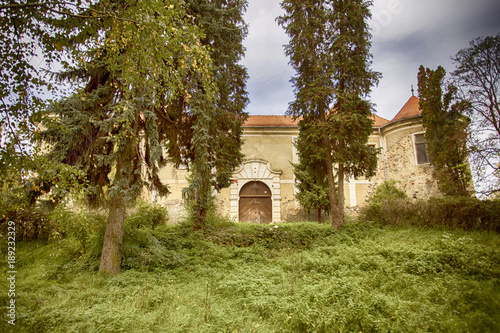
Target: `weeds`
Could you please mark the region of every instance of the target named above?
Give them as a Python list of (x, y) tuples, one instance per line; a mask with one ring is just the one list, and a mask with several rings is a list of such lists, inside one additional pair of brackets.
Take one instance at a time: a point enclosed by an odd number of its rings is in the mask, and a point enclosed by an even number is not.
[[(126, 235), (129, 248), (136, 246), (136, 255), (123, 254), (125, 259), (138, 260), (137, 266), (126, 269), (119, 276), (100, 276), (86, 264), (88, 257), (71, 255), (81, 249), (80, 243), (74, 236), (61, 239), (56, 242), (21, 242), (18, 246), (18, 319), (16, 327), (20, 332), (187, 332), (340, 332), (353, 331), (408, 332), (445, 331), (495, 332), (500, 326), (500, 236), (494, 232), (386, 227), (370, 223), (350, 222), (335, 233), (316, 224), (281, 224), (277, 227), (224, 223), (209, 230), (194, 232), (186, 225), (145, 226), (131, 230)], [(168, 255), (182, 258), (169, 265)], [(4, 320), (0, 325), (0, 332), (8, 329)], [(3, 294), (0, 298), (5, 305), (7, 300)]]

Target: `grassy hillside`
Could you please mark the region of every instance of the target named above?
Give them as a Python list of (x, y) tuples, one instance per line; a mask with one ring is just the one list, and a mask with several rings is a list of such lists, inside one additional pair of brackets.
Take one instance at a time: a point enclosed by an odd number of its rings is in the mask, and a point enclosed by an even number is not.
[[(118, 276), (101, 276), (96, 271), (96, 258), (88, 254), (82, 255), (78, 241), (69, 237), (53, 242), (21, 242), (17, 249), (17, 332), (360, 332), (494, 332), (500, 330), (500, 235), (492, 232), (478, 231), (467, 232), (409, 228), (383, 227), (368, 223), (350, 222), (335, 233), (327, 226), (306, 223), (272, 226), (229, 224), (194, 233), (186, 225), (168, 226), (130, 231), (125, 236), (124, 264), (128, 269)], [(2, 320), (0, 331), (7, 331), (11, 328)], [(8, 304), (7, 295), (4, 291), (1, 295), (2, 304)], [(7, 290), (6, 278), (1, 279), (1, 289)]]

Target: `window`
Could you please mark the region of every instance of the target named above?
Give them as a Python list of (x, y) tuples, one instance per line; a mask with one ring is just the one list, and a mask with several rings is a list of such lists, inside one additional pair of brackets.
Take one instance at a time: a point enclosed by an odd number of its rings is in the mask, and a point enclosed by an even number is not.
[(425, 139), (424, 134), (417, 134), (414, 136), (415, 148), (416, 152), (417, 164), (423, 164), (431, 162), (427, 154), (426, 147), (426, 143)]

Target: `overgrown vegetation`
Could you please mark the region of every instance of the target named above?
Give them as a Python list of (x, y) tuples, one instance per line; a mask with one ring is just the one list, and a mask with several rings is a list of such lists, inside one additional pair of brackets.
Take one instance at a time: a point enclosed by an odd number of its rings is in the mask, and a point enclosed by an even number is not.
[(474, 197), (466, 196), (447, 196), (425, 200), (417, 200), (408, 198), (404, 192), (398, 189), (395, 182), (385, 182), (377, 188), (374, 194), (368, 201), (368, 205), (363, 211), (363, 219), (379, 223), (383, 225), (405, 226), (432, 227), (468, 230), (487, 230), (500, 232), (500, 200), (480, 200)]
[[(122, 270), (121, 275), (111, 276), (97, 273), (106, 214), (56, 210), (58, 234), (50, 239), (19, 243), (17, 250), (16, 330), (20, 332), (262, 332), (447, 331), (492, 332), (500, 328), (500, 235), (490, 231), (471, 231), (393, 226), (383, 226), (377, 223), (349, 221), (338, 231), (317, 223), (287, 223), (276, 225), (236, 224), (212, 213), (207, 216), (208, 226), (196, 232), (188, 222), (170, 226), (161, 207), (142, 204), (125, 219)], [(8, 301), (6, 293), (1, 293), (0, 298), (3, 305)], [(10, 327), (2, 320), (0, 331), (7, 331)], [(7, 279), (1, 279), (0, 287), (6, 289)], [(82, 224), (86, 226), (87, 234), (80, 233)]]

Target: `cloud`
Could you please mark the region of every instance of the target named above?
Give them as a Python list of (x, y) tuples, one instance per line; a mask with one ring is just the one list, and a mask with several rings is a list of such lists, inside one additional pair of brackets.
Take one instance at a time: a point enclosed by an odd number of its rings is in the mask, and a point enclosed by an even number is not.
[(451, 58), (461, 49), (468, 46), (468, 42), (476, 37), (497, 34), (500, 30), (500, 23), (498, 19), (500, 12), (500, 2), (492, 0), (479, 0), (475, 1), (461, 0), (443, 0), (439, 1), (425, 0), (380, 0), (375, 2), (371, 24), (373, 30), (373, 68), (381, 72), (384, 76), (378, 87), (373, 90), (372, 99), (377, 105), (378, 114), (391, 119), (411, 95), (410, 87), (412, 83), (417, 95), (417, 72), (420, 65), (431, 68), (435, 68), (441, 64), (449, 73), (455, 69)]
[(248, 68), (249, 78), (247, 85), (250, 101), (247, 110), (250, 114), (284, 114), (289, 102), (293, 100), (292, 86), (289, 82), (293, 72), (284, 53), (283, 45), (288, 43), (288, 38), (282, 28), (278, 26), (276, 20), (283, 12), (280, 6), (280, 1), (262, 0), (251, 0), (244, 18), (249, 25), (249, 34), (244, 43), (247, 50), (242, 63)]
[[(374, 88), (371, 96), (380, 116), (391, 119), (411, 96), (410, 88), (412, 83), (417, 94), (417, 72), (420, 65), (432, 68), (442, 65), (449, 73), (454, 69), (451, 58), (461, 49), (468, 46), (469, 41), (480, 36), (494, 35), (500, 31), (500, 0), (375, 0), (372, 10), (373, 17), (370, 23), (373, 30), (372, 48), (373, 58), (373, 69), (382, 72), (383, 77), (378, 87)], [(247, 110), (250, 114), (283, 114), (294, 97), (290, 79), (295, 73), (288, 64), (288, 59), (284, 54), (283, 45), (288, 43), (288, 38), (281, 27), (274, 20), (283, 13), (280, 4), (281, 0), (251, 0), (245, 18), (249, 26), (249, 34), (244, 44), (247, 49), (246, 56), (242, 63), (247, 66), (250, 78), (247, 85), (250, 97), (250, 103)]]

